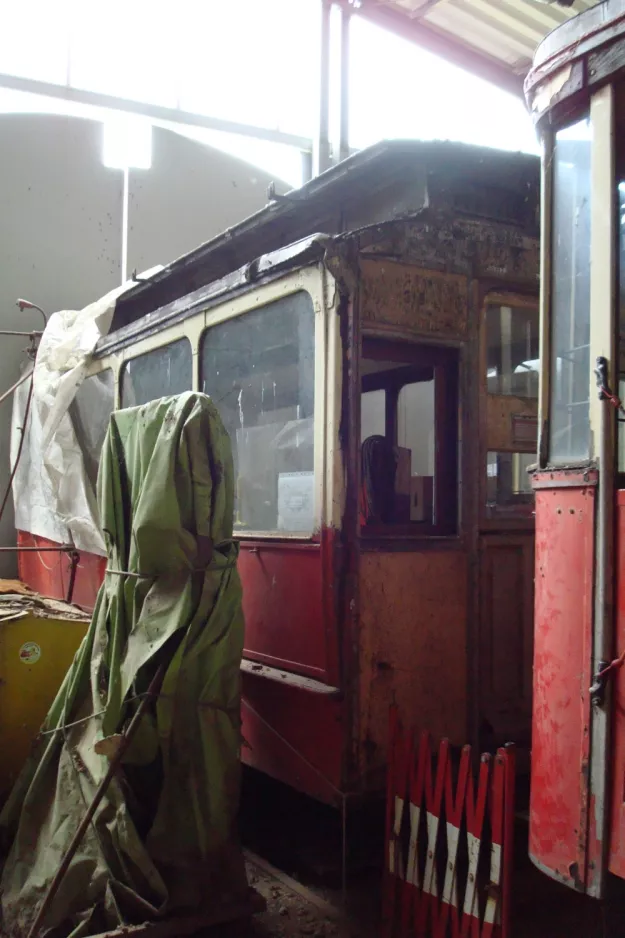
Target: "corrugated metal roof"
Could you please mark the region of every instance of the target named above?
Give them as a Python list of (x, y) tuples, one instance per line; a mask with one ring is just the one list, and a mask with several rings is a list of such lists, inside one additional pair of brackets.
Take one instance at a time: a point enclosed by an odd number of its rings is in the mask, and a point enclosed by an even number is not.
[(465, 68), (512, 91), (521, 94), (523, 80), (529, 69), (537, 46), (547, 34), (571, 17), (598, 4), (602, 0), (576, 0), (569, 6), (535, 0), (361, 0), (359, 13), (426, 47)]

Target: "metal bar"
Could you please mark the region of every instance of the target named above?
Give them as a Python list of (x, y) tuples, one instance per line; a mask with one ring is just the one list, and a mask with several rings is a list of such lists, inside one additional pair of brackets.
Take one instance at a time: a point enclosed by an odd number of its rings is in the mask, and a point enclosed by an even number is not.
[(66, 601), (68, 604), (72, 604), (76, 576), (78, 564), (80, 559), (79, 551), (73, 550), (70, 555), (71, 560), (70, 563), (70, 574), (67, 592)]
[(339, 161), (346, 159), (350, 156), (349, 133), (350, 90), (349, 86), (350, 76), (350, 26), (352, 13), (350, 6), (342, 5), (341, 10), (341, 51), (340, 74), (340, 125), (339, 148)]
[(278, 143), (304, 150), (312, 150), (312, 141), (308, 138), (275, 130), (268, 129), (203, 115), (181, 109), (134, 101), (114, 96), (52, 83), (0, 73), (0, 86), (27, 93), (36, 94), (107, 110), (119, 111), (170, 123), (181, 125), (202, 127), (221, 132)]
[(319, 71), (319, 109), (317, 133), (313, 153), (313, 170), (315, 176), (321, 174), (330, 168), (330, 145), (329, 138), (330, 116), (330, 75), (331, 71), (330, 50), (332, 0), (320, 0), (321, 25)]
[(544, 468), (549, 462), (549, 443), (548, 434), (551, 387), (551, 312), (552, 282), (551, 259), (553, 202), (553, 178), (555, 141), (553, 132), (548, 130), (543, 139), (541, 158), (541, 198), (540, 279), (540, 302), (539, 338), (540, 358), (538, 415), (538, 436), (537, 455), (540, 468)]
[(20, 378), (6, 391), (0, 396), (0, 404), (14, 393), (16, 389), (30, 377), (31, 377), (33, 373), (33, 368), (30, 371), (24, 372)]
[(125, 733), (121, 734), (119, 745), (110, 760), (106, 774), (99, 785), (88, 809), (77, 829), (42, 902), (28, 934), (28, 938), (35, 938), (44, 922), (47, 913), (69, 868), (71, 862), (104, 796), (113, 777), (139, 726), (148, 706), (157, 696), (169, 662), (167, 658), (158, 668)]
[(41, 337), (43, 331), (35, 331), (27, 332), (23, 331), (5, 330), (0, 330), (0, 335), (29, 337), (27, 338)]
[[(595, 94), (591, 102), (592, 146), (591, 172), (592, 177), (591, 232), (590, 266), (591, 270), (590, 318), (591, 369), (597, 355), (607, 358), (609, 387), (618, 387), (618, 352), (616, 348), (618, 297), (615, 287), (615, 268), (614, 248), (617, 241), (615, 194), (614, 89), (608, 85)], [(590, 373), (589, 378), (591, 439), (598, 452), (591, 453), (598, 461), (599, 483), (596, 501), (595, 538), (594, 605), (591, 676), (601, 671), (601, 662), (610, 661), (614, 654), (614, 564), (615, 541), (614, 522), (616, 430), (615, 410), (608, 401), (600, 399)], [(610, 813), (608, 772), (612, 711), (612, 693), (608, 686), (604, 704), (591, 704), (590, 725), (590, 773), (586, 862), (586, 886), (588, 895), (603, 899), (607, 876)]]
[(313, 165), (312, 152), (309, 150), (302, 150), (301, 153), (302, 179), (302, 185), (304, 185), (313, 178)]
[(121, 241), (121, 256), (120, 260), (121, 274), (120, 281), (121, 285), (125, 284), (128, 278), (128, 252), (129, 230), (129, 167), (125, 166), (123, 172), (122, 202)]
[(288, 890), (313, 905), (323, 914), (325, 918), (340, 925), (347, 925), (343, 911), (338, 909), (330, 903), (305, 886), (273, 866), (265, 859), (259, 856), (248, 849), (243, 849), (246, 860), (280, 883)]
[(0, 547), (0, 552), (43, 552), (72, 552), (75, 548), (71, 545), (63, 545), (52, 547), (42, 546), (4, 546)]
[(516, 758), (516, 748), (513, 743), (509, 743), (504, 747), (505, 773), (504, 812), (501, 907), (501, 938), (511, 938), (512, 930), (512, 897), (511, 880), (514, 863), (515, 790)]

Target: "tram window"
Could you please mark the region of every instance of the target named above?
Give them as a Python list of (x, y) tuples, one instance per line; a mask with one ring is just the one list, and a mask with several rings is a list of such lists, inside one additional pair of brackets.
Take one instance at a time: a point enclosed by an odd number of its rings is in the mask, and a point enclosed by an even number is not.
[(235, 530), (240, 533), (311, 535), (314, 525), (314, 352), (315, 314), (310, 294), (301, 291), (212, 327), (205, 332), (201, 349), (201, 386), (217, 406), (231, 440), (237, 478)]
[(176, 395), (192, 389), (192, 354), (191, 345), (188, 339), (182, 338), (169, 344), (157, 348), (131, 359), (124, 364), (121, 375), (121, 407), (138, 406), (159, 398)]
[(434, 377), (430, 380), (404, 384), (399, 391), (397, 402), (397, 442), (399, 449), (410, 450), (410, 472), (412, 477), (434, 477), (435, 430), (434, 395)]
[(486, 500), (488, 514), (499, 514), (503, 511), (508, 512), (527, 514), (531, 511), (534, 500), (528, 469), (536, 460), (535, 454), (512, 452), (487, 452), (487, 463)]
[(497, 305), (490, 305), (486, 312), (487, 355), (487, 389), (490, 394), (513, 396), (534, 399), (538, 398), (539, 350), (538, 308)]
[(101, 452), (108, 426), (110, 416), (114, 408), (114, 379), (112, 370), (108, 368), (97, 374), (87, 377), (80, 385), (70, 406), (69, 411), (76, 437), (82, 453), (86, 473), (95, 491)]
[(382, 535), (454, 534), (457, 530), (458, 438), (457, 355), (450, 350), (365, 338), (361, 363), (362, 388), (361, 399), (361, 523), (363, 534)]
[(552, 339), (550, 429), (550, 461), (561, 464), (584, 460), (589, 456), (590, 322), (590, 264), (591, 134), (589, 121), (585, 119), (557, 133), (553, 160), (552, 253)]

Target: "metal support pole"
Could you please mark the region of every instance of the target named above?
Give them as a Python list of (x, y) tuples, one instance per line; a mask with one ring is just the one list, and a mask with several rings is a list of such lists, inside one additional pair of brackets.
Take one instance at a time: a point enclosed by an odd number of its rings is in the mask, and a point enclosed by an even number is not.
[(340, 52), (341, 56), (340, 69), (340, 127), (339, 150), (339, 160), (342, 161), (350, 155), (349, 136), (349, 114), (350, 92), (349, 84), (350, 76), (350, 38), (351, 8), (348, 4), (344, 4), (341, 8), (341, 43)]
[(302, 181), (302, 185), (303, 185), (310, 181), (313, 177), (313, 156), (312, 151), (308, 150), (309, 151), (302, 150), (301, 153)]
[(332, 0), (320, 0), (321, 26), (320, 46), (319, 105), (318, 125), (314, 150), (314, 174), (318, 175), (326, 171), (330, 166), (330, 143), (329, 139), (330, 95), (330, 41)]

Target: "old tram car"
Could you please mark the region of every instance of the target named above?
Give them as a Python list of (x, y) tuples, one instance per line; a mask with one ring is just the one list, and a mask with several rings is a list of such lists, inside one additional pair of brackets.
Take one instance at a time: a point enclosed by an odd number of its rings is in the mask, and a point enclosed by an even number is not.
[(625, 878), (625, 676), (621, 669), (625, 644), (625, 432), (621, 399), (625, 391), (625, 245), (623, 224), (625, 197), (625, 7), (621, 0), (607, 0), (565, 23), (542, 42), (526, 84), (527, 97), (543, 141), (543, 199), (540, 429), (539, 466), (533, 478), (536, 501), (536, 582), (533, 731), (530, 828), (530, 854), (537, 865), (554, 878), (592, 896), (603, 897), (609, 872)]
[[(243, 685), (244, 760), (265, 772), (329, 804), (379, 788), (383, 781), (389, 703), (394, 699), (416, 724), (461, 745), (469, 739), (489, 748), (510, 739), (528, 747), (530, 733), (534, 533), (533, 500), (526, 470), (535, 457), (538, 384), (538, 159), (451, 143), (383, 143), (346, 161), (133, 288), (118, 303), (111, 331), (102, 341), (73, 407), (76, 429), (101, 414), (101, 443), (109, 411), (194, 388), (212, 395), (230, 434), (238, 475), (236, 522), (246, 621)], [(63, 595), (66, 561), (47, 571), (32, 552), (20, 555), (22, 577), (47, 594)], [(83, 555), (75, 584), (75, 601), (92, 606), (105, 560)], [(95, 467), (98, 455), (92, 427), (92, 449), (85, 444), (85, 459)], [(43, 543), (37, 532), (21, 532), (20, 544)]]

